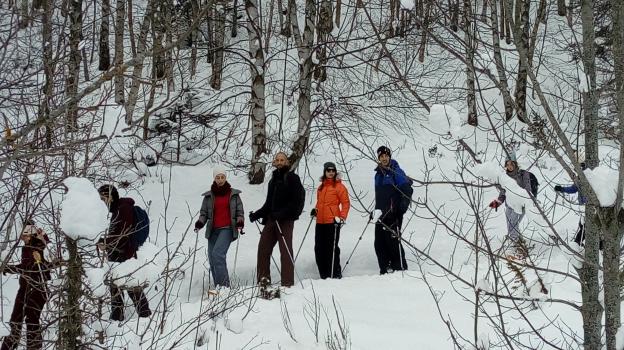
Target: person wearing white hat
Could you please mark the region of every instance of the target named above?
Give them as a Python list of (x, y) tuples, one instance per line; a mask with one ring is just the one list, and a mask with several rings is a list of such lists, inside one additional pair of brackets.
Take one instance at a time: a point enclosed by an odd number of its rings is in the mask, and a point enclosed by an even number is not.
[(240, 195), (242, 191), (232, 188), (227, 181), (225, 168), (217, 165), (213, 170), (214, 180), (210, 190), (202, 194), (204, 198), (202, 204), (199, 218), (195, 224), (195, 233), (199, 232), (205, 225), (205, 236), (208, 240), (208, 255), (210, 266), (210, 270), (216, 285), (229, 287), (230, 283), (226, 260), (227, 252), (232, 241), (236, 240), (244, 225), (244, 210), (242, 201)]

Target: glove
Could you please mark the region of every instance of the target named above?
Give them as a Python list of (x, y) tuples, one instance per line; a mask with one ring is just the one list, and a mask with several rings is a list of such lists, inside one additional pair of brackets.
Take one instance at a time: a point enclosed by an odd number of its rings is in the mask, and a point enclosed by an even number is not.
[(316, 208), (312, 208), (310, 214), (310, 216), (315, 217), (317, 216), (317, 210)]
[(492, 201), (489, 205), (490, 208), (498, 210), (496, 209), (503, 203), (501, 202), (497, 199), (496, 199)]
[(250, 212), (249, 215), (249, 219), (251, 223), (252, 221), (252, 223), (258, 220), (259, 218), (259, 216), (254, 212)]
[(345, 221), (340, 217), (336, 216), (335, 218), (334, 216), (334, 224), (339, 225), (344, 225), (345, 223)]
[(554, 187), (554, 191), (559, 192), (563, 192), (563, 187), (560, 185), (555, 185)]
[(242, 229), (244, 226), (244, 218), (240, 217), (237, 220), (236, 224), (236, 228)]
[(197, 232), (203, 228), (204, 227), (204, 223), (203, 223), (199, 220), (197, 221), (196, 222), (194, 226), (194, 231)]

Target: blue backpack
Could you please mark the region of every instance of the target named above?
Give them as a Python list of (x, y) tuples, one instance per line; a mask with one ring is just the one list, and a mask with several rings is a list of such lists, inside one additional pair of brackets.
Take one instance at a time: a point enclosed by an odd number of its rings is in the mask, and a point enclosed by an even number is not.
[(148, 239), (149, 235), (149, 217), (147, 213), (144, 209), (140, 207), (135, 205), (134, 210), (135, 221), (133, 233), (131, 237), (133, 245), (136, 248), (142, 246), (144, 242)]

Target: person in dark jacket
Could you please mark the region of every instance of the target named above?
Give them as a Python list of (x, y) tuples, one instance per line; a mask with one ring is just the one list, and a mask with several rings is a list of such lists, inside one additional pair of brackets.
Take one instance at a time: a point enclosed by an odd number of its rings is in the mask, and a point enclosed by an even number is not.
[[(573, 184), (569, 186), (564, 186), (558, 185), (554, 186), (554, 190), (561, 193), (572, 194), (578, 193), (577, 199), (579, 205), (584, 205), (587, 203), (587, 199), (579, 190), (576, 184)], [(573, 241), (580, 245), (584, 245), (585, 236), (584, 221), (582, 215), (579, 220), (578, 228)], [(585, 162), (581, 162), (580, 165), (583, 172), (586, 168)], [(603, 243), (601, 239), (600, 245), (601, 250)]]
[[(134, 246), (131, 236), (134, 230), (135, 217), (134, 210), (134, 200), (130, 198), (120, 198), (117, 189), (112, 185), (103, 185), (98, 190), (101, 200), (105, 202), (109, 209), (111, 219), (107, 233), (98, 243), (98, 249), (107, 253), (108, 261), (121, 263), (131, 258), (136, 258), (136, 252), (138, 248)], [(124, 321), (124, 301), (122, 290), (117, 286), (110, 284), (111, 300), (111, 320), (120, 321)], [(151, 314), (148, 301), (141, 287), (127, 290), (127, 291), (135, 306), (139, 317), (149, 317)]]
[(324, 167), (323, 174), (321, 178), (321, 184), (317, 191), (317, 202), (315, 206), (311, 211), (311, 216), (316, 217), (315, 236), (315, 258), (321, 279), (332, 278), (341, 278), (340, 253), (339, 243), (340, 237), (340, 230), (347, 218), (350, 208), (350, 203), (349, 194), (337, 171), (336, 166), (333, 162), (325, 162)]
[(227, 263), (226, 258), (230, 243), (238, 238), (239, 232), (244, 227), (244, 212), (243, 205), (240, 195), (241, 191), (235, 189), (227, 182), (225, 168), (218, 166), (213, 170), (214, 180), (210, 190), (202, 194), (204, 198), (202, 204), (199, 218), (195, 224), (195, 232), (199, 232), (206, 225), (205, 237), (208, 239), (208, 256), (212, 275), (216, 286), (217, 285), (230, 287), (230, 282), (227, 267)]
[(394, 271), (407, 269), (407, 264), (403, 247), (401, 243), (401, 232), (403, 217), (410, 205), (413, 192), (411, 182), (396, 160), (392, 159), (390, 149), (384, 145), (377, 149), (378, 165), (375, 169), (375, 210), (382, 212), (375, 224), (375, 238), (374, 245), (381, 274)]
[(18, 290), (10, 320), (10, 334), (4, 338), (0, 350), (9, 350), (16, 349), (19, 345), (22, 327), (22, 323), (26, 322), (27, 332), (26, 348), (30, 350), (41, 349), (43, 344), (40, 322), (40, 315), (48, 297), (46, 282), (50, 279), (49, 263), (45, 260), (43, 252), (49, 240), (47, 235), (41, 229), (36, 227), (32, 220), (26, 220), (20, 239), (24, 242), (21, 253), (21, 264), (6, 266), (2, 272), (20, 274)]
[(290, 171), (289, 160), (284, 152), (277, 153), (273, 162), (275, 169), (269, 182), (267, 195), (264, 205), (256, 211), (249, 214), (250, 221), (254, 222), (261, 219), (264, 225), (258, 247), (257, 264), (257, 279), (260, 284), (270, 283), (270, 261), (273, 248), (278, 242), (281, 256), (281, 285), (287, 287), (294, 285), (294, 263), (292, 245), (294, 223), (299, 217), (303, 209), (305, 198), (305, 192), (298, 175)]

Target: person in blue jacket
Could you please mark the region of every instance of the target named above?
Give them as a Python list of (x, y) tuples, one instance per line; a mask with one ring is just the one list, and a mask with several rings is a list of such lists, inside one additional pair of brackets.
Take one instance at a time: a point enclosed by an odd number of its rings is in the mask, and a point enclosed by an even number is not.
[[(579, 205), (584, 205), (587, 203), (587, 199), (580, 191), (576, 183), (569, 186), (565, 186), (559, 185), (554, 186), (554, 191), (569, 194), (573, 194), (578, 193), (578, 197), (577, 199)], [(581, 216), (579, 219), (579, 223), (577, 231), (575, 235), (574, 242), (580, 245), (584, 245), (585, 233), (583, 217)], [(583, 172), (586, 168), (585, 162), (581, 162), (580, 165)], [(602, 247), (602, 240), (601, 242), (601, 249)]]
[(391, 158), (391, 151), (387, 146), (382, 146), (377, 149), (378, 165), (375, 169), (375, 210), (382, 212), (375, 224), (375, 236), (374, 245), (380, 270), (380, 274), (407, 269), (407, 264), (404, 250), (401, 243), (401, 230), (403, 218), (409, 207), (413, 191), (411, 181), (400, 167), (397, 161)]

